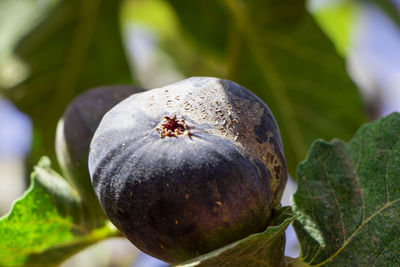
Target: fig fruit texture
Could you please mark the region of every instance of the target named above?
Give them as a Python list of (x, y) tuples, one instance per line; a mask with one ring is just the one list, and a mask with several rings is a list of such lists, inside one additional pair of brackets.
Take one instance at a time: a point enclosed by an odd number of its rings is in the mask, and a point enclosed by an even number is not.
[(208, 77), (193, 77), (164, 87), (133, 95), (118, 104), (104, 116), (91, 142), (89, 158), (89, 170), (95, 191), (107, 216), (126, 237), (141, 250), (153, 256), (170, 263), (181, 262), (216, 249), (254, 233), (264, 231), (268, 224), (272, 210), (280, 201), (287, 179), (286, 166), (279, 129), (273, 116), (267, 105), (251, 92), (231, 81)]
[[(56, 140), (55, 144), (57, 160), (64, 175), (75, 187), (83, 197), (90, 208), (89, 212), (96, 213), (91, 218), (95, 219), (99, 213), (104, 217), (104, 214), (94, 193), (89, 174), (88, 167), (88, 162), (89, 146), (94, 133), (100, 122), (104, 114), (108, 111), (115, 105), (132, 94), (145, 91), (145, 89), (128, 85), (117, 85), (115, 86), (106, 86), (98, 87), (88, 90), (74, 98), (68, 106), (58, 123), (56, 133)], [(99, 226), (93, 223), (93, 227)], [(86, 224), (91, 223), (89, 219)]]

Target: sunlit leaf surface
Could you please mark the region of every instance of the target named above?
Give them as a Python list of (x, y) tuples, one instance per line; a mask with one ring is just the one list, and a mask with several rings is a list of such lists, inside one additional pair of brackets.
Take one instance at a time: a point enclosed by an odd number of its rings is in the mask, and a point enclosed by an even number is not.
[(76, 191), (67, 183), (65, 179), (52, 170), (48, 158), (43, 157), (36, 168), (31, 177), (31, 186), (21, 198), (15, 202), (10, 213), (0, 219), (0, 266), (47, 266), (56, 265), (74, 253), (88, 246), (105, 238), (118, 235), (118, 231), (111, 225), (105, 222), (102, 228), (92, 229), (89, 224), (91, 214), (88, 214)]

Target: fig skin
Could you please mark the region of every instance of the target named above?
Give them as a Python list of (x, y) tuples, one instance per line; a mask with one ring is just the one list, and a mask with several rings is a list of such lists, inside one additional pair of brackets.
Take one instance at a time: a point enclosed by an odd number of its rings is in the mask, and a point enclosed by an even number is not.
[(252, 234), (266, 229), (273, 207), (279, 204), (287, 179), (286, 165), (279, 130), (274, 118), (267, 105), (251, 92), (231, 81), (208, 77), (193, 77), (168, 86), (133, 95), (117, 105), (104, 116), (92, 140), (89, 157), (89, 170), (95, 191), (107, 216), (124, 235), (138, 248), (151, 255), (169, 263), (181, 262), (216, 249)]
[(75, 187), (83, 198), (85, 203), (88, 207), (87, 212), (90, 212), (92, 216), (87, 216), (84, 223), (90, 228), (94, 228), (100, 226), (104, 221), (105, 217), (92, 186), (88, 169), (88, 163), (89, 145), (96, 129), (105, 113), (118, 103), (133, 94), (146, 91), (145, 89), (128, 85), (115, 85), (113, 86), (103, 86), (90, 89), (79, 95), (72, 100), (65, 111), (57, 126), (55, 144), (57, 160), (64, 175)]

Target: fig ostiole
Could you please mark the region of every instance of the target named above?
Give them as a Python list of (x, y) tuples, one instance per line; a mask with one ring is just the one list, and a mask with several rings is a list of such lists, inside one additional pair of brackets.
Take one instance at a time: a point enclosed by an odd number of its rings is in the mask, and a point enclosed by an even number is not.
[(74, 98), (67, 107), (57, 126), (55, 144), (57, 160), (64, 175), (74, 186), (79, 192), (82, 197), (87, 208), (85, 213), (89, 213), (83, 220), (87, 227), (92, 228), (97, 227), (104, 222), (105, 217), (98, 200), (94, 192), (91, 182), (88, 169), (88, 162), (89, 146), (92, 138), (104, 114), (112, 108), (112, 107), (132, 94), (145, 91), (145, 89), (128, 85), (115, 85), (98, 87), (88, 90)]
[(278, 126), (268, 106), (247, 89), (231, 81), (208, 77), (193, 77), (171, 85), (132, 95), (118, 104), (106, 113), (95, 133), (90, 146), (89, 170), (95, 192), (106, 214), (119, 230), (138, 248), (153, 256), (170, 263), (181, 262), (216, 249), (254, 233), (265, 230), (269, 222), (272, 209), (279, 204), (287, 179), (286, 165)]

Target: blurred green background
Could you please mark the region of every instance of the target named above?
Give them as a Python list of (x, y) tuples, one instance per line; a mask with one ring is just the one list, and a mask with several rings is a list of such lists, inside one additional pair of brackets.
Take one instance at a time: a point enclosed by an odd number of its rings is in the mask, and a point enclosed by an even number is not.
[[(0, 94), (8, 113), (1, 114), (0, 153), (6, 176), (23, 177), (42, 155), (48, 155), (57, 169), (54, 146), (56, 124), (71, 99), (89, 88), (101, 85), (134, 84), (149, 88), (159, 87), (192, 76), (212, 76), (232, 80), (254, 92), (270, 107), (280, 127), (290, 174), (294, 177), (297, 164), (304, 159), (313, 140), (338, 138), (348, 140), (363, 123), (397, 109), (394, 103), (400, 102), (399, 69), (400, 55), (399, 28), (399, 1), (326, 0), (321, 1), (281, 0), (256, 1), (252, 0), (187, 1), (169, 0), (110, 0), (0, 0)], [(18, 195), (26, 187), (20, 181), (16, 186)], [(2, 178), (2, 184), (12, 185), (12, 181)], [(8, 211), (9, 203), (0, 212)], [(16, 142), (20, 148), (9, 147)]]

